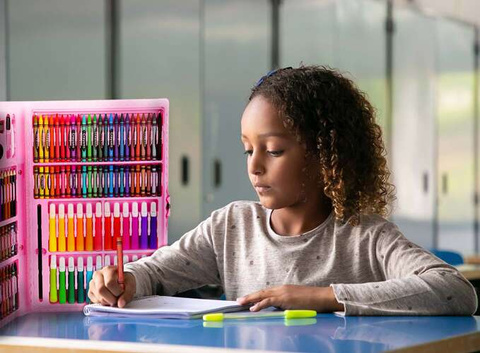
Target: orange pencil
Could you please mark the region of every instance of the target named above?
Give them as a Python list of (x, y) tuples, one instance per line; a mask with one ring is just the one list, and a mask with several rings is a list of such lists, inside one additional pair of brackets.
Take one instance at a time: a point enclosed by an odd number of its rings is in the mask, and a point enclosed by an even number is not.
[(119, 236), (117, 236), (117, 252), (118, 272), (118, 282), (123, 291), (124, 289), (125, 291), (124, 278), (123, 257), (123, 251), (122, 238)]

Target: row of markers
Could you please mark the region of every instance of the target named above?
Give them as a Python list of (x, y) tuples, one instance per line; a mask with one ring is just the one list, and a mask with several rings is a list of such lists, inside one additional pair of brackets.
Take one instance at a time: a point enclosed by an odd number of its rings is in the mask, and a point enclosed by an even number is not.
[(155, 196), (161, 196), (161, 165), (111, 166), (78, 166), (34, 167), (34, 198), (86, 198), (109, 197)]
[(6, 220), (16, 216), (17, 210), (16, 202), (17, 196), (17, 192), (16, 188), (17, 184), (17, 174), (16, 169), (9, 169), (0, 172), (0, 221)]
[(18, 274), (17, 263), (14, 263), (0, 269), (0, 320), (9, 315), (19, 308), (18, 287)]
[(95, 206), (95, 214), (93, 214), (92, 205), (87, 202), (84, 214), (84, 205), (80, 203), (76, 205), (76, 213), (73, 204), (68, 204), (66, 212), (64, 204), (50, 204), (49, 221), (49, 252), (97, 251), (117, 249), (114, 241), (115, 237), (122, 237), (124, 250), (149, 249), (158, 249), (157, 224), (157, 204), (151, 201), (149, 210), (147, 202), (142, 202), (140, 211), (136, 202), (131, 204), (123, 203), (122, 213), (118, 202), (113, 205), (113, 213), (111, 212), (110, 203), (105, 202), (104, 207), (99, 201)]
[[(67, 263), (65, 257), (60, 257), (57, 265), (56, 255), (52, 255), (50, 259), (50, 288), (49, 299), (51, 303), (69, 304), (89, 302), (88, 296), (89, 284), (94, 272), (102, 269), (102, 256), (96, 256), (95, 268), (91, 256), (87, 257), (86, 268), (82, 257), (76, 258), (76, 266), (74, 257), (69, 257)], [(110, 255), (105, 255), (105, 261), (104, 266), (111, 266)], [(129, 259), (128, 255), (123, 255), (123, 263), (128, 263)], [(132, 255), (132, 262), (138, 260), (138, 255)], [(113, 265), (117, 265), (117, 256), (113, 256)], [(146, 258), (146, 255), (141, 256)]]
[(18, 250), (17, 235), (17, 222), (9, 224), (0, 227), (0, 261), (4, 261), (16, 255)]
[(32, 120), (34, 140), (33, 147), (34, 162), (38, 163), (80, 161), (84, 162), (97, 161), (126, 161), (157, 160), (161, 159), (161, 140), (162, 118), (161, 113), (155, 114), (151, 113), (123, 114), (108, 114), (44, 115), (34, 115)]

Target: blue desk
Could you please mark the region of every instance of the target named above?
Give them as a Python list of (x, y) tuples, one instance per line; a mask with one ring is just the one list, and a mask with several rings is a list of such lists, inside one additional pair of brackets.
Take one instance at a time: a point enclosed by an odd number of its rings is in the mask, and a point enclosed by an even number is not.
[[(70, 342), (67, 346), (71, 348), (73, 340), (81, 346), (90, 342), (85, 340), (95, 340), (101, 349), (114, 351), (115, 344), (104, 341), (114, 341), (126, 345), (131, 342), (132, 351), (142, 351), (143, 344), (154, 344), (166, 351), (165, 347), (181, 346), (178, 351), (215, 351), (212, 347), (225, 349), (232, 348), (248, 350), (302, 352), (379, 352), (398, 349), (415, 352), (426, 348), (430, 351), (466, 351), (480, 349), (480, 317), (340, 317), (333, 314), (321, 314), (312, 319), (293, 320), (286, 322), (282, 319), (267, 319), (243, 321), (234, 320), (221, 323), (205, 323), (200, 320), (165, 320), (84, 317), (82, 313), (36, 313), (19, 317), (0, 329), (0, 344), (20, 344), (33, 339), (38, 340), (37, 348), (47, 338), (57, 339), (56, 347), (62, 342)], [(143, 351), (150, 351), (144, 345)]]

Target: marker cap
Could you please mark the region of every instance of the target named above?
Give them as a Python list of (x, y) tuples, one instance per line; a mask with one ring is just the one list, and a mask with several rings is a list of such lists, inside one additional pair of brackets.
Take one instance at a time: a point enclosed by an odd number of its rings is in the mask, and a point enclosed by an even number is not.
[(101, 218), (102, 216), (102, 206), (100, 202), (96, 203), (96, 216), (97, 218)]
[(87, 256), (87, 271), (93, 272), (93, 259), (90, 255), (88, 258)]
[(150, 212), (151, 216), (154, 217), (157, 215), (156, 212), (156, 203), (154, 202), (151, 203)]
[(83, 216), (83, 205), (81, 204), (77, 204), (77, 218), (82, 218)]
[(111, 262), (110, 264), (110, 257), (109, 255), (105, 255), (104, 261), (104, 265), (106, 266), (110, 266)]
[(101, 255), (97, 255), (96, 258), (96, 262), (95, 267), (96, 265), (96, 270), (101, 270), (103, 266), (102, 265), (102, 259)]
[(148, 215), (148, 210), (147, 206), (148, 207), (146, 202), (142, 202), (141, 209), (141, 216), (143, 217), (147, 217)]
[(124, 202), (126, 203), (123, 203), (123, 217), (125, 217), (125, 218), (129, 216), (129, 210), (128, 203)]
[(65, 266), (65, 259), (66, 258), (62, 257), (60, 258), (59, 259), (59, 271), (61, 272), (65, 272), (66, 267)]
[(78, 271), (83, 271), (84, 269), (83, 259), (84, 258), (81, 257), (77, 258), (77, 267)]
[(107, 201), (105, 204), (105, 209), (104, 216), (106, 217), (110, 217), (111, 215), (110, 209), (110, 205)]
[(73, 257), (69, 257), (68, 264), (69, 273), (70, 272), (74, 272), (75, 268), (74, 262), (74, 258)]
[(52, 255), (51, 257), (50, 264), (50, 269), (55, 269), (57, 268), (56, 255)]
[(115, 203), (114, 206), (114, 217), (120, 217), (120, 205), (119, 203)]
[(50, 218), (53, 219), (56, 217), (56, 211), (55, 206), (54, 204), (50, 204)]
[(59, 218), (64, 218), (65, 214), (65, 208), (63, 204), (60, 204), (59, 207)]
[(132, 216), (134, 217), (138, 217), (138, 205), (135, 201), (132, 205)]
[(68, 204), (68, 218), (73, 218), (74, 216), (74, 205), (72, 204)]
[(89, 202), (86, 206), (86, 216), (87, 218), (91, 218), (93, 217), (92, 206)]

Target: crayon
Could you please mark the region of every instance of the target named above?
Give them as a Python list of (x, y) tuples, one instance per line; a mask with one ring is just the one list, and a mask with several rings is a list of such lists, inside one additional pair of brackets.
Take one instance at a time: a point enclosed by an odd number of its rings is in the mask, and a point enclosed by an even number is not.
[(65, 152), (64, 153), (64, 160), (68, 162), (71, 158), (70, 138), (71, 132), (71, 120), (70, 116), (66, 115), (64, 119), (64, 146), (62, 146)]
[(125, 123), (123, 114), (121, 114), (120, 116), (119, 125), (120, 123), (119, 130), (119, 140), (118, 138), (119, 145), (118, 152), (119, 150), (118, 157), (119, 155), (118, 160), (122, 161), (125, 160)]
[(113, 114), (109, 114), (108, 134), (108, 160), (113, 162), (114, 158), (115, 144), (116, 139), (115, 132), (114, 119)]
[(88, 114), (87, 119), (87, 144), (86, 142), (87, 148), (86, 157), (87, 161), (92, 161), (92, 121), (91, 114)]
[(110, 133), (110, 129), (108, 115), (106, 114), (104, 115), (103, 124), (103, 128), (104, 132), (103, 137), (103, 160), (105, 161), (109, 160), (109, 145)]
[(98, 130), (98, 126), (97, 122), (98, 122), (96, 114), (93, 115), (92, 126), (92, 161), (97, 161), (98, 159), (99, 135)]
[(92, 166), (89, 165), (87, 168), (87, 197), (90, 198), (92, 197), (93, 191), (93, 181)]
[(83, 141), (84, 136), (82, 128), (82, 118), (80, 114), (79, 113), (76, 117), (76, 132), (77, 136), (76, 151), (76, 161), (81, 161), (82, 159), (82, 153)]
[(56, 114), (54, 121), (55, 126), (54, 130), (55, 138), (54, 136), (55, 144), (55, 161), (61, 161), (61, 156), (60, 152), (61, 144), (61, 137), (60, 120), (61, 118)]
[(81, 160), (85, 162), (86, 160), (87, 162), (87, 150), (88, 146), (87, 145), (88, 141), (87, 120), (85, 115), (82, 116), (81, 125)]
[(127, 112), (125, 119), (125, 148), (124, 146), (125, 153), (125, 159), (126, 161), (130, 160), (131, 137), (130, 117), (128, 113)]
[(98, 127), (97, 126), (98, 140), (98, 148), (97, 157), (98, 161), (103, 161), (104, 159), (104, 152), (105, 134), (103, 126), (103, 122), (102, 113), (98, 115), (97, 123)]
[(149, 112), (149, 114), (147, 114), (146, 127), (146, 153), (145, 158), (146, 160), (150, 160), (151, 159), (152, 141), (152, 131), (151, 133), (152, 127), (152, 116)]
[(67, 142), (66, 139), (65, 118), (62, 114), (59, 118), (59, 134), (60, 138), (59, 141), (59, 146), (60, 156), (59, 161), (65, 161), (66, 155), (65, 151)]
[(135, 125), (136, 130), (135, 153), (135, 160), (139, 161), (140, 159), (141, 161), (141, 146), (142, 142), (141, 125), (141, 118), (140, 114), (137, 113), (136, 118), (136, 127)]
[(44, 127), (43, 116), (41, 115), (39, 115), (38, 123), (39, 139), (39, 162), (42, 163), (45, 161), (44, 158), (44, 154), (45, 136)]
[(86, 166), (82, 166), (82, 171), (81, 175), (82, 179), (81, 183), (82, 187), (82, 194), (83, 198), (86, 198), (87, 196), (87, 168)]
[(70, 160), (72, 161), (76, 161), (77, 159), (77, 151), (78, 133), (77, 128), (76, 119), (74, 115), (70, 115), (70, 126), (69, 143), (68, 143), (70, 151)]
[(45, 198), (49, 198), (50, 196), (50, 192), (51, 184), (49, 167), (44, 167), (45, 176), (44, 177), (45, 183), (44, 190), (44, 194)]
[(115, 114), (114, 117), (115, 138), (114, 141), (114, 160), (117, 161), (120, 159), (120, 154), (119, 150), (120, 146), (120, 126), (118, 114)]
[[(39, 167), (34, 167), (34, 198), (37, 199), (39, 198), (40, 194), (39, 189), (40, 191), (40, 180), (39, 171)], [(0, 214), (0, 219), (2, 218)]]
[(49, 162), (50, 157), (49, 157), (51, 145), (50, 144), (51, 140), (50, 137), (50, 133), (49, 120), (48, 115), (45, 115), (44, 118), (44, 128), (43, 126), (45, 139), (44, 144), (44, 160), (45, 162)]
[(38, 163), (39, 161), (40, 138), (39, 124), (39, 120), (37, 115), (33, 115), (32, 121), (33, 129), (33, 155), (34, 163)]

